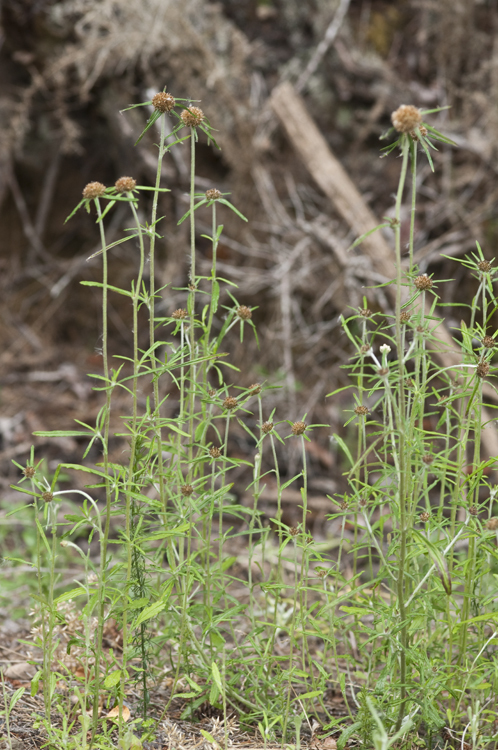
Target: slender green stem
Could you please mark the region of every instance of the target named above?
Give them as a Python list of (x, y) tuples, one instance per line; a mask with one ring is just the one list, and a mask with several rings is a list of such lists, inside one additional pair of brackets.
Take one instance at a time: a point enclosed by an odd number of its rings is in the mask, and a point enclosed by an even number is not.
[(106, 577), (108, 562), (107, 552), (110, 527), (112, 494), (109, 473), (109, 439), (112, 391), (109, 376), (108, 343), (108, 268), (107, 245), (100, 203), (97, 197), (95, 204), (99, 220), (98, 222), (102, 252), (102, 349), (104, 381), (106, 385), (106, 397), (104, 423), (104, 434), (102, 442), (103, 452), (103, 470), (105, 478), (105, 489), (106, 501), (104, 533), (101, 537), (99, 585), (98, 589), (98, 623), (95, 648), (96, 652), (94, 674), (92, 727), (91, 732), (90, 749), (94, 744), (98, 727), (98, 714), (100, 691), (101, 660), (105, 614), (105, 601)]
[(397, 600), (401, 626), (400, 633), (400, 652), (399, 656), (400, 674), (400, 703), (396, 725), (396, 732), (400, 729), (406, 710), (406, 657), (408, 645), (408, 632), (405, 605), (405, 571), (407, 544), (407, 474), (408, 470), (405, 440), (405, 373), (403, 360), (401, 311), (402, 301), (401, 225), (401, 204), (405, 185), (410, 147), (409, 142), (409, 136), (405, 135), (402, 142), (402, 162), (395, 207), (395, 239), (396, 279), (395, 332), (398, 355), (398, 423), (397, 428), (399, 445), (398, 454), (399, 458), (398, 477), (398, 499), (400, 532), (397, 577)]

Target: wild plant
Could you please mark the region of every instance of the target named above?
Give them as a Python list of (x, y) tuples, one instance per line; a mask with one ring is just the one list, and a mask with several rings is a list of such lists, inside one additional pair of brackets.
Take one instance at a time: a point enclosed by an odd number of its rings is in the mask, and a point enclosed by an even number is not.
[[(103, 401), (96, 424), (54, 434), (84, 437), (103, 453), (97, 465), (61, 464), (50, 481), (42, 476), (32, 457), (24, 471), (36, 523), (42, 663), (32, 689), (43, 683), (47, 733), (58, 680), (72, 680), (82, 728), (91, 730), (89, 746), (105, 746), (116, 722), (120, 747), (131, 741), (130, 732), (150, 732), (150, 695), (155, 683), (168, 674), (170, 693), (156, 727), (170, 727), (168, 713), (173, 701), (183, 701), (183, 718), (194, 718), (206, 703), (218, 710), (223, 726), (203, 733), (205, 741), (228, 745), (233, 714), (246, 726), (258, 727), (265, 743), (274, 736), (298, 744), (312, 713), (329, 732), (340, 732), (339, 747), (356, 735), (366, 746), (391, 747), (416, 729), (430, 740), (446, 723), (451, 731), (490, 735), (487, 707), (497, 686), (494, 569), (496, 562), (494, 496), (485, 474), (495, 461), (481, 457), (483, 383), (490, 374), (495, 335), (489, 328), (497, 306), (493, 291), (494, 269), (481, 250), (461, 261), (477, 277), (478, 291), (468, 307), (469, 321), (455, 336), (463, 354), (460, 366), (440, 367), (435, 351), (436, 281), (416, 266), (415, 222), (418, 148), (430, 159), (435, 142), (451, 143), (421, 118), (429, 113), (404, 105), (392, 115), (397, 139), (386, 151), (400, 150), (401, 163), (394, 218), (383, 223), (394, 231), (393, 314), (372, 313), (367, 306), (342, 321), (355, 352), (349, 369), (352, 410), (344, 433), (334, 436), (349, 464), (342, 494), (331, 498), (330, 521), (339, 538), (317, 543), (308, 527), (308, 465), (306, 442), (314, 425), (265, 412), (265, 384), (244, 385), (221, 347), (238, 327), (241, 337), (255, 333), (251, 307), (238, 302), (234, 284), (218, 275), (217, 252), (224, 225), (217, 224), (223, 210), (244, 218), (219, 189), (196, 193), (196, 144), (201, 137), (216, 146), (211, 125), (198, 105), (164, 91), (142, 104), (152, 111), (142, 134), (159, 129), (156, 185), (139, 187), (133, 177), (120, 177), (112, 187), (90, 182), (78, 207), (94, 214), (101, 240), (102, 281), (82, 282), (102, 290), (102, 373), (93, 376)], [(155, 287), (156, 249), (160, 236), (161, 165), (167, 150), (189, 146), (191, 167), (188, 210), (181, 219), (190, 223), (190, 264), (181, 306), (167, 313), (168, 287)], [(57, 623), (68, 622), (61, 605), (83, 596), (83, 631), (66, 648), (79, 648), (81, 671), (69, 670), (58, 650)], [(108, 321), (109, 298), (117, 294), (128, 299), (133, 314), (129, 353), (110, 356)], [(61, 546), (74, 545), (84, 562), (86, 584), (57, 594), (56, 560)], [(115, 246), (126, 241), (136, 247), (136, 272), (128, 287), (115, 287), (109, 279), (109, 256)], [(204, 276), (196, 254), (196, 213), (211, 211), (211, 268)], [(117, 202), (126, 203), (132, 224), (124, 237), (109, 244), (106, 239), (106, 219)], [(282, 521), (282, 497), (290, 485), (300, 486), (301, 522), (291, 528)], [(401, 208), (410, 174), (412, 212), (406, 265), (401, 242)], [(277, 450), (288, 440), (300, 445), (300, 468), (286, 477)], [(234, 493), (233, 477), (244, 466), (251, 474), (252, 506), (241, 505)], [(276, 515), (268, 522), (258, 507), (266, 480), (275, 482)], [(59, 489), (64, 472), (90, 472), (94, 483), (83, 490)], [(71, 538), (85, 529), (100, 543), (97, 566)], [(245, 434), (254, 454), (243, 459), (233, 456), (232, 431)], [(326, 697), (333, 685), (341, 691), (347, 716), (335, 718)], [(126, 700), (132, 686), (140, 689), (140, 714), (130, 718)], [(106, 646), (106, 631), (115, 620), (120, 634), (119, 650)], [(110, 441), (117, 436), (126, 446), (126, 454), (113, 455)], [(150, 221), (144, 221), (140, 205), (152, 193)], [(129, 401), (128, 415), (112, 411), (123, 394)], [(71, 512), (61, 518), (61, 499), (72, 504)]]

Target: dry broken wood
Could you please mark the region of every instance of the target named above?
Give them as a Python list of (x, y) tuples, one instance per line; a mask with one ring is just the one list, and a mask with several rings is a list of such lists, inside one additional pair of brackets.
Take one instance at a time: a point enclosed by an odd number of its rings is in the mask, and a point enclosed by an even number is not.
[[(274, 89), (271, 96), (271, 105), (290, 141), (315, 181), (327, 196), (337, 211), (357, 236), (361, 236), (378, 225), (379, 223), (339, 161), (332, 152), (324, 137), (309, 114), (303, 100), (289, 82), (283, 82)], [(362, 249), (370, 258), (374, 269), (381, 273), (387, 280), (394, 278), (396, 273), (394, 253), (380, 232), (375, 232), (367, 237), (362, 243)], [(432, 331), (436, 355), (443, 368), (454, 368), (449, 371), (456, 377), (460, 374), (457, 369), (462, 362), (460, 355), (446, 326), (442, 323)], [(489, 425), (482, 433), (482, 442), (488, 456), (498, 456), (498, 435), (494, 425)], [(487, 409), (482, 408), (482, 424), (491, 422), (491, 415)], [(493, 391), (489, 386), (485, 391), (487, 396), (497, 398)], [(430, 314), (430, 306), (426, 304), (426, 315)]]

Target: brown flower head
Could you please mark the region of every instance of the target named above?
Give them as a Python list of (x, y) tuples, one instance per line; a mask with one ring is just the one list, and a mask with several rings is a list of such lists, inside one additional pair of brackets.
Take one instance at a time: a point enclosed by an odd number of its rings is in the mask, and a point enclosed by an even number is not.
[(250, 385), (248, 390), (249, 390), (250, 395), (257, 395), (262, 392), (262, 387), (259, 383), (255, 383)]
[(212, 398), (216, 397), (217, 393), (216, 389), (211, 389), (207, 391), (210, 398)]
[(173, 318), (177, 320), (183, 320), (187, 317), (188, 313), (186, 309), (178, 309), (174, 310), (171, 316)]
[(488, 273), (492, 270), (492, 266), (490, 262), (485, 260), (478, 262), (477, 266), (479, 270), (483, 273)]
[(355, 407), (354, 412), (356, 415), (361, 416), (365, 416), (368, 414), (368, 410), (369, 411), (367, 407), (362, 405), (359, 405)]
[(422, 458), (423, 463), (427, 465), (428, 465), (432, 464), (434, 459), (433, 455), (426, 453)]
[(486, 378), (489, 373), (490, 367), (489, 363), (484, 361), (485, 362), (479, 362), (476, 369), (476, 373), (479, 378)]
[(210, 455), (213, 459), (217, 459), (221, 457), (222, 454), (219, 448), (215, 446), (214, 446), (209, 450)]
[(30, 465), (29, 465), (24, 468), (22, 473), (23, 473), (26, 478), (30, 479), (34, 477), (36, 472), (35, 467)]
[(475, 516), (479, 515), (478, 514), (478, 510), (477, 506), (473, 505), (472, 504), (469, 508), (469, 511), (470, 515)]
[(184, 497), (188, 497), (193, 494), (193, 489), (192, 485), (188, 484), (186, 484), (181, 487), (181, 492)]
[(213, 189), (209, 189), (205, 192), (205, 196), (208, 201), (221, 199), (222, 195), (222, 194), (218, 189), (212, 188)]
[(360, 348), (360, 352), (361, 354), (365, 354), (370, 350), (370, 346), (367, 344), (362, 344)]
[(367, 318), (370, 317), (372, 313), (370, 309), (368, 308), (359, 308), (359, 314), (363, 317)]
[(90, 200), (95, 199), (104, 195), (106, 188), (102, 183), (98, 182), (89, 182), (83, 190), (83, 198), (86, 200)]
[(348, 509), (349, 505), (347, 501), (342, 501), (340, 505), (341, 510), (345, 511), (346, 510)]
[(382, 377), (388, 375), (389, 373), (389, 368), (385, 367), (382, 367), (377, 369), (377, 374)]
[(498, 529), (498, 517), (491, 517), (486, 523), (486, 528), (494, 531)]
[(118, 192), (130, 192), (134, 190), (136, 186), (136, 180), (128, 176), (124, 176), (120, 178), (115, 182), (115, 187)]
[(430, 513), (426, 511), (421, 513), (420, 513), (419, 517), (422, 522), (426, 522), (429, 521), (430, 517)]
[(432, 288), (433, 282), (431, 278), (427, 274), (423, 274), (418, 276), (414, 279), (414, 283), (416, 288), (421, 291), (424, 291)]
[(297, 527), (290, 527), (289, 530), (289, 532), (292, 537), (296, 537), (299, 533), (299, 528)]
[(223, 408), (229, 410), (233, 409), (237, 406), (238, 402), (236, 398), (232, 397), (226, 397), (223, 402)]
[(171, 94), (164, 92), (159, 92), (152, 97), (152, 104), (157, 111), (164, 113), (171, 111), (175, 105), (175, 98)]
[(244, 305), (242, 305), (237, 308), (237, 314), (239, 318), (243, 320), (247, 320), (251, 319), (252, 315), (251, 309)]
[(482, 341), (483, 346), (486, 348), (490, 349), (495, 347), (496, 346), (496, 342), (494, 338), (490, 336), (485, 336)]
[(274, 426), (273, 422), (271, 421), (265, 421), (261, 426), (261, 430), (264, 434), (268, 434), (273, 430)]
[(307, 426), (303, 421), (298, 421), (294, 423), (293, 423), (291, 427), (292, 434), (295, 436), (303, 435), (306, 430)]
[(45, 503), (51, 502), (53, 499), (53, 494), (51, 491), (47, 491), (42, 494), (42, 498)]
[(410, 313), (406, 311), (402, 311), (400, 314), (400, 320), (401, 324), (405, 324), (410, 321), (411, 315)]
[(201, 124), (204, 119), (204, 115), (203, 111), (199, 107), (192, 106), (188, 108), (183, 110), (180, 116), (182, 121), (185, 126), (195, 127)]
[(409, 133), (416, 130), (422, 124), (422, 116), (419, 109), (412, 105), (401, 105), (397, 110), (392, 113), (391, 120), (394, 127), (398, 132), (405, 133)]

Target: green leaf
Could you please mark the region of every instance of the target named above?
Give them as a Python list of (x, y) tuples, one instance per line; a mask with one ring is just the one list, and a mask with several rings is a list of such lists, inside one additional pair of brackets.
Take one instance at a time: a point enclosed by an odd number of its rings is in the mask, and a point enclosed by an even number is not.
[[(111, 291), (113, 291), (124, 296), (127, 296), (133, 299), (134, 295), (132, 292), (119, 288), (110, 285), (106, 285), (106, 288)], [(104, 284), (100, 282), (90, 281), (84, 280), (79, 283), (85, 286), (103, 288)]]
[(212, 662), (211, 669), (213, 679), (221, 694), (223, 691), (221, 677), (218, 666), (217, 666), (215, 662)]
[(165, 602), (160, 600), (149, 606), (144, 609), (140, 614), (134, 624), (134, 628), (138, 628), (142, 623), (156, 616), (165, 608), (166, 604)]
[(322, 690), (315, 690), (296, 696), (295, 700), (299, 699), (302, 700), (315, 698), (324, 694)]
[(85, 590), (81, 588), (76, 588), (62, 594), (54, 600), (54, 607), (61, 603), (86, 594)]
[(42, 671), (38, 670), (34, 676), (31, 681), (31, 692), (30, 690), (31, 697), (33, 697), (37, 694), (38, 690), (39, 682), (42, 676)]
[(121, 670), (116, 670), (110, 674), (105, 678), (104, 685), (105, 689), (111, 689), (117, 685), (120, 681), (121, 677)]
[(12, 712), (13, 709), (16, 704), (25, 692), (25, 687), (19, 687), (14, 693), (11, 698), (10, 703), (9, 711)]
[(341, 448), (346, 455), (352, 467), (354, 464), (354, 462), (350, 451), (348, 447), (345, 442), (338, 434), (334, 433), (333, 436), (334, 439)]

